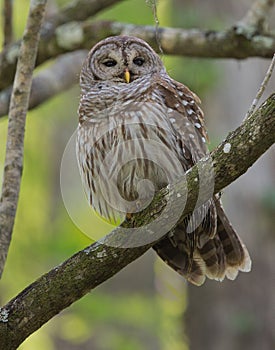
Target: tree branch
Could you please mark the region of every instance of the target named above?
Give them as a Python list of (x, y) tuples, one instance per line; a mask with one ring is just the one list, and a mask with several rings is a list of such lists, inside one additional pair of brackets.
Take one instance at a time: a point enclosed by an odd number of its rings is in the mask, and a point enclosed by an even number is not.
[(252, 33), (258, 32), (260, 33), (264, 31), (265, 29), (266, 22), (269, 14), (273, 6), (274, 6), (275, 0), (258, 0), (254, 2), (249, 10), (242, 20), (238, 23), (248, 31)]
[(40, 35), (39, 34), (45, 11), (46, 0), (32, 0), (26, 27), (22, 42), (13, 89), (9, 113), (8, 133), (2, 190), (0, 202), (0, 278), (3, 271), (10, 243), (18, 201), (23, 165), (23, 158), (24, 138), (25, 122), (28, 105), (31, 83), (38, 45)]
[(43, 26), (44, 30), (44, 34), (48, 34), (50, 30), (53, 31), (56, 27), (68, 22), (75, 21), (81, 21), (85, 20), (90, 17), (93, 16), (104, 9), (110, 7), (115, 4), (124, 0), (77, 0), (71, 2), (50, 18), (47, 21)]
[(3, 28), (4, 40), (3, 45), (4, 47), (13, 42), (13, 4), (12, 0), (5, 0), (3, 4)]
[[(57, 13), (48, 18), (42, 27), (41, 34), (41, 42), (44, 42), (44, 45), (49, 42), (47, 57), (43, 60), (39, 59), (40, 53), (38, 53), (38, 60), (37, 64), (41, 64), (47, 59), (56, 57), (58, 54), (68, 52), (66, 51), (61, 51), (57, 54), (51, 53), (51, 44), (55, 48), (54, 40), (56, 27), (68, 22), (78, 20), (80, 21), (96, 14), (100, 11), (123, 0), (77, 0), (71, 2)], [(6, 88), (11, 85), (15, 74), (16, 65), (18, 57), (21, 40), (20, 40), (6, 47), (5, 47), (0, 56), (0, 90)], [(73, 33), (68, 32), (68, 36), (72, 36), (71, 40), (73, 40)]]
[(253, 101), (251, 106), (248, 111), (246, 115), (246, 118), (253, 113), (255, 109), (265, 90), (270, 79), (272, 75), (275, 64), (275, 54), (274, 52), (273, 58), (271, 62), (267, 72), (259, 89), (256, 96)]
[[(31, 334), (54, 316), (97, 286), (115, 274), (127, 265), (139, 257), (155, 243), (153, 241), (145, 245), (132, 248), (124, 248), (96, 243), (79, 252), (34, 282), (2, 308), (0, 310), (0, 349), (11, 350), (18, 346)], [(229, 134), (225, 140), (211, 153), (212, 162), (215, 172), (215, 193), (220, 191), (247, 171), (252, 164), (275, 142), (275, 93), (261, 105), (259, 109), (243, 122), (241, 126)], [(208, 178), (207, 174), (208, 170), (207, 163), (208, 156), (187, 172), (186, 181), (182, 179), (168, 189), (164, 189), (157, 194), (148, 208), (124, 223), (110, 234), (109, 242), (116, 243), (117, 237), (128, 236), (133, 227), (137, 227), (138, 237), (153, 234), (144, 226), (155, 220), (155, 213), (161, 212), (168, 198), (173, 200), (173, 204), (166, 214), (173, 216), (175, 208), (180, 204), (178, 200), (181, 195), (188, 194), (188, 199), (182, 215), (181, 219), (193, 210), (203, 183), (203, 188), (207, 188)], [(198, 182), (198, 166), (203, 167), (205, 176)], [(206, 190), (201, 198), (202, 203), (210, 197)], [(163, 217), (158, 225), (166, 225), (167, 217)], [(125, 234), (127, 227), (129, 232)]]
[[(189, 30), (168, 27), (159, 29), (159, 40), (164, 53), (170, 55), (178, 55), (196, 57), (231, 58), (242, 59), (250, 57), (272, 58), (275, 50), (275, 36), (269, 35), (247, 35), (244, 31), (240, 32), (238, 25), (227, 30), (219, 32), (217, 31), (193, 29)], [(158, 51), (158, 46), (155, 39), (155, 26), (141, 26), (115, 22), (102, 21), (93, 23), (89, 22), (70, 22), (56, 28), (55, 32), (49, 36), (45, 35), (41, 39), (38, 54), (37, 65), (41, 64), (47, 60), (56, 57), (61, 54), (81, 49), (89, 49), (96, 43), (103, 38), (114, 35), (131, 35), (139, 37), (145, 40)], [(4, 89), (12, 83), (18, 49), (18, 43), (16, 43), (1, 52), (0, 57), (0, 90)]]
[[(79, 79), (79, 73), (83, 62), (87, 55), (87, 50), (79, 50), (74, 52), (65, 54), (58, 57), (52, 65), (38, 72), (33, 78), (29, 102), (29, 109), (33, 109), (44, 102), (60, 93), (65, 91), (77, 83)], [(4, 90), (0, 93), (0, 118), (7, 115), (8, 111), (12, 88), (11, 87)]]

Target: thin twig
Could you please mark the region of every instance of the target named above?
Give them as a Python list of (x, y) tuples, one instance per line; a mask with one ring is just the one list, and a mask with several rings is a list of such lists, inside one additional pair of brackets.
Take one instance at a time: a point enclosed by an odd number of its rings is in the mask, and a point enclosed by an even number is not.
[(4, 38), (3, 45), (4, 47), (13, 42), (13, 0), (5, 0), (3, 6), (4, 6), (3, 11), (3, 22), (4, 26), (3, 28)]
[(263, 81), (262, 82), (258, 91), (255, 98), (254, 99), (251, 106), (246, 114), (245, 119), (247, 118), (254, 112), (257, 105), (265, 90), (272, 75), (275, 63), (275, 53), (274, 55), (271, 62)]
[(44, 15), (47, 0), (31, 0), (29, 13), (20, 51), (9, 111), (9, 119), (6, 152), (0, 208), (0, 278), (2, 274), (7, 256), (12, 234), (17, 207), (23, 167), (24, 138), (25, 122), (29, 99), (32, 77), (32, 73), (34, 68), (40, 34), (40, 30)]
[(157, 11), (157, 0), (145, 0), (152, 9), (153, 14), (155, 23), (155, 32), (156, 41), (159, 51), (159, 52), (162, 56), (164, 54), (163, 51), (161, 44), (160, 37), (159, 28), (160, 30), (160, 24)]

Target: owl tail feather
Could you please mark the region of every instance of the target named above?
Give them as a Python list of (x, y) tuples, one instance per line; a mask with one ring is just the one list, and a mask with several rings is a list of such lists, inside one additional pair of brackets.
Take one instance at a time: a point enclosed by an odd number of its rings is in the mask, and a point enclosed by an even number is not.
[[(251, 268), (251, 262), (248, 251), (237, 234), (234, 230), (224, 212), (220, 202), (216, 200), (215, 204), (217, 212), (217, 229), (216, 234), (205, 242), (202, 247), (196, 247), (191, 255), (187, 244), (182, 244), (175, 245), (175, 242), (168, 236), (161, 240), (153, 247), (161, 258), (171, 267), (180, 274), (184, 276), (191, 283), (197, 285), (202, 285), (207, 277), (216, 280), (221, 281), (226, 277), (233, 280), (237, 277), (239, 271), (249, 272)], [(185, 235), (185, 232), (176, 233), (177, 229), (182, 231), (182, 227), (179, 226), (175, 228), (175, 235)]]

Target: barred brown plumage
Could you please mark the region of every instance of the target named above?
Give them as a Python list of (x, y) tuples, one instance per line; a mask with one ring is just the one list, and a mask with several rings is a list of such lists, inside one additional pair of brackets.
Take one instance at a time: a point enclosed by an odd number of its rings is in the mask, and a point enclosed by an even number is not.
[[(81, 177), (91, 206), (105, 218), (114, 219), (124, 214), (130, 214), (141, 210), (149, 204), (155, 192), (175, 181), (208, 152), (206, 144), (207, 135), (205, 129), (203, 113), (199, 106), (200, 102), (199, 98), (185, 86), (169, 77), (161, 60), (151, 47), (142, 40), (134, 37), (121, 36), (108, 38), (100, 42), (92, 49), (83, 65), (80, 77), (81, 95), (79, 107), (79, 123), (77, 139), (77, 155)], [(165, 262), (191, 282), (200, 286), (204, 281), (206, 276), (213, 279), (222, 280), (226, 277), (234, 279), (239, 271), (249, 271), (251, 264), (249, 255), (243, 243), (227, 220), (218, 197), (214, 197), (198, 208), (182, 222), (178, 223), (168, 234), (155, 244), (154, 249)]]

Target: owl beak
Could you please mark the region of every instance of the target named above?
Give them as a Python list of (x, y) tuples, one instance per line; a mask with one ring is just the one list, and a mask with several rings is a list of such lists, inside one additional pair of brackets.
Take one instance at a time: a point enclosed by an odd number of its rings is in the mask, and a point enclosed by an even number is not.
[(124, 73), (124, 77), (127, 84), (128, 83), (130, 82), (130, 77), (131, 79), (130, 74), (130, 73), (128, 69), (129, 68), (126, 68)]

